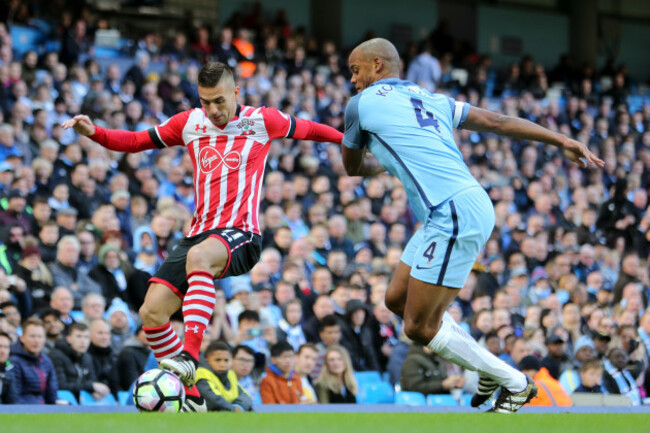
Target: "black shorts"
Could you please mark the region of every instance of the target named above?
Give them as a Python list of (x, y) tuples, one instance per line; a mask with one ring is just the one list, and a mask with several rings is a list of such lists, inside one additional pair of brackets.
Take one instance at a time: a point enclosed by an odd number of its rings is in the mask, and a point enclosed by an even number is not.
[(261, 252), (261, 239), (259, 235), (233, 228), (210, 230), (191, 237), (182, 239), (176, 247), (169, 254), (167, 258), (148, 283), (161, 283), (168, 287), (182, 299), (188, 288), (186, 269), (186, 257), (190, 248), (208, 238), (213, 237), (223, 242), (228, 252), (228, 260), (225, 268), (220, 275), (214, 275), (218, 279), (245, 274), (258, 262)]

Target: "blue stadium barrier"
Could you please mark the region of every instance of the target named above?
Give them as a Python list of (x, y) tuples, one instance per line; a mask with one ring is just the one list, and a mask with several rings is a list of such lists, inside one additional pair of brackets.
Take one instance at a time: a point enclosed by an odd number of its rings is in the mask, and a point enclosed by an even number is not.
[(62, 41), (49, 39), (45, 41), (44, 46), (44, 51), (45, 53), (56, 52), (60, 52), (61, 48), (61, 42)]
[(357, 395), (357, 403), (362, 404), (394, 403), (394, 392), (392, 386), (386, 382), (381, 381), (379, 382), (360, 383)]
[(102, 400), (96, 401), (91, 394), (86, 391), (81, 390), (80, 394), (80, 398), (79, 400), (81, 405), (117, 405), (117, 402), (114, 396), (110, 393), (103, 398)]
[(471, 394), (463, 394), (461, 398), (461, 405), (464, 406), (471, 406), (471, 402), (472, 396)]
[(426, 398), (427, 406), (456, 406), (459, 404), (457, 400), (449, 394), (429, 394)]
[(94, 52), (94, 58), (117, 58), (122, 56), (119, 49), (97, 46), (93, 46)]
[(364, 383), (375, 383), (382, 382), (381, 374), (377, 371), (363, 371), (361, 372), (355, 372), (354, 375), (358, 384), (360, 385)]
[(417, 406), (426, 406), (427, 404), (425, 396), (422, 394), (417, 392), (402, 391), (395, 393), (395, 398), (394, 402), (398, 405)]
[(13, 50), (16, 55), (20, 57), (28, 51), (33, 50), (38, 52), (39, 46), (42, 42), (45, 36), (45, 34), (40, 30), (29, 27), (13, 25), (10, 28), (10, 32), (13, 44)]
[(70, 405), (77, 405), (79, 404), (76, 398), (72, 392), (67, 390), (58, 390), (57, 393), (57, 399), (65, 400), (66, 401), (70, 403)]
[(133, 405), (132, 393), (128, 391), (118, 391), (118, 401), (119, 405), (124, 406)]

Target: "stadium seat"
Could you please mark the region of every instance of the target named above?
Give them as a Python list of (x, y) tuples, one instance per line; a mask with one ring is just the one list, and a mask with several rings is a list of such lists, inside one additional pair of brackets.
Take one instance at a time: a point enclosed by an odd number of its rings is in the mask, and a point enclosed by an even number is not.
[(426, 399), (424, 395), (417, 392), (401, 391), (395, 394), (395, 404), (411, 406), (426, 406)]
[(30, 50), (39, 51), (39, 46), (44, 38), (44, 33), (37, 29), (29, 27), (13, 25), (9, 28), (13, 43), (13, 50), (16, 55), (20, 57), (21, 56)]
[(133, 405), (132, 393), (129, 391), (119, 391), (118, 394), (118, 401), (119, 405), (124, 406)]
[(121, 54), (119, 50), (115, 48), (104, 47), (100, 46), (95, 46), (93, 47), (94, 51), (94, 57), (99, 58), (116, 58), (121, 56)]
[(64, 400), (70, 403), (70, 405), (77, 405), (79, 404), (76, 398), (72, 392), (65, 390), (58, 390), (57, 393), (57, 399)]
[(427, 406), (458, 406), (458, 401), (454, 397), (449, 394), (430, 394), (426, 396)]
[(359, 384), (359, 389), (357, 395), (357, 403), (362, 404), (392, 403), (394, 402), (394, 392), (392, 386), (386, 382), (381, 381), (379, 382), (365, 383)]
[(100, 405), (104, 406), (109, 405), (116, 405), (117, 403), (114, 396), (110, 393), (105, 397), (102, 400), (96, 401), (90, 393), (82, 390), (80, 393), (80, 398), (79, 400), (81, 405)]
[(355, 372), (354, 375), (358, 385), (369, 383), (375, 383), (382, 382), (382, 379), (380, 373), (376, 371), (364, 371), (360, 372)]

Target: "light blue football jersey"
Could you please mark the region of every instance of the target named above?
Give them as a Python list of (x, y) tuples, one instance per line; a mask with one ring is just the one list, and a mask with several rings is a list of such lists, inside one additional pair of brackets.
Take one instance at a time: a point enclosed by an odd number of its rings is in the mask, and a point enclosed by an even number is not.
[(377, 81), (349, 101), (345, 114), (345, 133), (342, 144), (352, 149), (360, 149), (366, 146), (388, 172), (400, 179), (404, 185), (411, 205), (419, 220), (424, 222), (432, 209), (464, 189), (480, 185), (471, 174), (453, 138), (452, 128), (461, 128), (469, 112), (469, 104), (456, 101), (443, 95), (431, 93), (413, 83), (395, 78), (390, 78)]

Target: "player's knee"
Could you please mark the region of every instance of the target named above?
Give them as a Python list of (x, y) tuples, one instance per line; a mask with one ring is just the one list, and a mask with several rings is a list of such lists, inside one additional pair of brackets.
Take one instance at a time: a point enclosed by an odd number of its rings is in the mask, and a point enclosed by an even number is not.
[(434, 338), (438, 328), (432, 325), (431, 321), (416, 318), (411, 320), (407, 318), (404, 322), (404, 333), (412, 340), (425, 345), (429, 343)]
[(189, 249), (186, 259), (187, 265), (187, 270), (207, 269), (209, 266), (208, 260), (209, 254), (202, 245), (198, 244)]
[(155, 327), (164, 325), (170, 318), (164, 318), (160, 308), (156, 308), (149, 303), (145, 302), (139, 309), (139, 314), (143, 325), (147, 327)]

